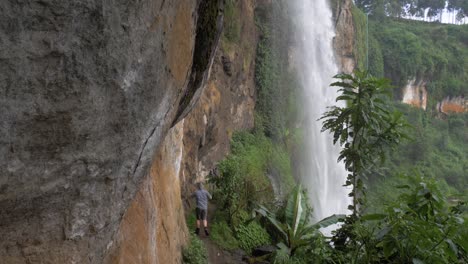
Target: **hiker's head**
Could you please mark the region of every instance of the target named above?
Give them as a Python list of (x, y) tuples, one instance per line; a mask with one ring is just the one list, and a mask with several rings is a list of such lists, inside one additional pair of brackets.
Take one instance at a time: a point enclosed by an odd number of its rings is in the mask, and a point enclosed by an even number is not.
[(204, 189), (203, 188), (203, 184), (200, 182), (197, 183), (197, 188), (200, 190)]

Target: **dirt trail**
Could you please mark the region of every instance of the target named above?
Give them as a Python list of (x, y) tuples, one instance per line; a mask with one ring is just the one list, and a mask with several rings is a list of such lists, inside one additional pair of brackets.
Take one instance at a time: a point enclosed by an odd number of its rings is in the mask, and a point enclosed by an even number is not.
[[(204, 232), (201, 229), (199, 237), (204, 243), (207, 249), (208, 253), (208, 264), (239, 264), (246, 263), (241, 260), (242, 256), (238, 256), (231, 253), (223, 250), (218, 247), (210, 238), (206, 236)], [(208, 224), (209, 230), (212, 223), (213, 216), (216, 209), (216, 206), (210, 202), (208, 209)]]

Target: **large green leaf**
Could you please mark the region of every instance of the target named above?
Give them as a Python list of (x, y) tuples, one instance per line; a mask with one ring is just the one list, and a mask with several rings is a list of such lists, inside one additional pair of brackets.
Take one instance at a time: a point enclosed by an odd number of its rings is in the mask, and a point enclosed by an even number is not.
[(291, 232), (292, 236), (295, 236), (297, 231), (298, 227), (304, 225), (306, 219), (306, 215), (304, 210), (305, 208), (305, 202), (306, 204), (305, 198), (302, 194), (302, 188), (299, 184), (293, 191), (289, 197), (286, 208), (285, 213), (286, 219), (286, 223), (292, 228)]
[(262, 216), (270, 222), (277, 230), (283, 237), (285, 241), (288, 241), (288, 231), (285, 225), (278, 221), (272, 213), (268, 211), (265, 207), (261, 206), (259, 206), (259, 208), (254, 210), (254, 212)]
[(324, 228), (342, 221), (344, 218), (345, 220), (346, 215), (342, 214), (335, 214), (325, 218), (311, 226), (317, 229), (322, 228)]
[(388, 216), (384, 214), (367, 214), (361, 217), (362, 222), (363, 221), (366, 221), (381, 220)]

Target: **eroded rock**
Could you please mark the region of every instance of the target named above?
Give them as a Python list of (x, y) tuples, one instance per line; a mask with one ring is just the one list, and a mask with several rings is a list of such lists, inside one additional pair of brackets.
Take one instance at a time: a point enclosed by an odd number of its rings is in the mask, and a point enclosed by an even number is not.
[[(217, 24), (214, 32), (201, 41), (196, 35), (199, 12), (198, 3), (215, 3), (215, 20), (219, 25), (220, 2), (209, 1), (161, 0), (123, 1), (61, 1), (57, 0), (37, 1), (6, 0), (0, 3), (0, 154), (0, 258), (5, 263), (100, 263), (114, 243), (112, 239), (120, 225), (122, 217), (136, 193), (143, 179), (148, 173), (155, 154), (176, 117), (197, 100), (202, 86), (188, 86), (194, 73), (198, 76), (207, 76), (219, 34)], [(207, 63), (194, 63), (194, 49), (199, 45)]]

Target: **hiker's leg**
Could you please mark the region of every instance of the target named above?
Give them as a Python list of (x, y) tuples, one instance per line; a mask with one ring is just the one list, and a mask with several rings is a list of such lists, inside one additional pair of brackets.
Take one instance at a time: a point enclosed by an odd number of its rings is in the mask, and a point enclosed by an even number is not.
[(200, 225), (201, 217), (199, 208), (196, 208), (196, 220), (197, 218), (196, 222), (197, 228), (196, 226), (195, 234), (197, 234), (198, 236), (200, 229)]
[(204, 227), (204, 231), (206, 236), (209, 236), (209, 233), (207, 227), (208, 223), (207, 222), (207, 216), (205, 212), (205, 216), (203, 221)]

